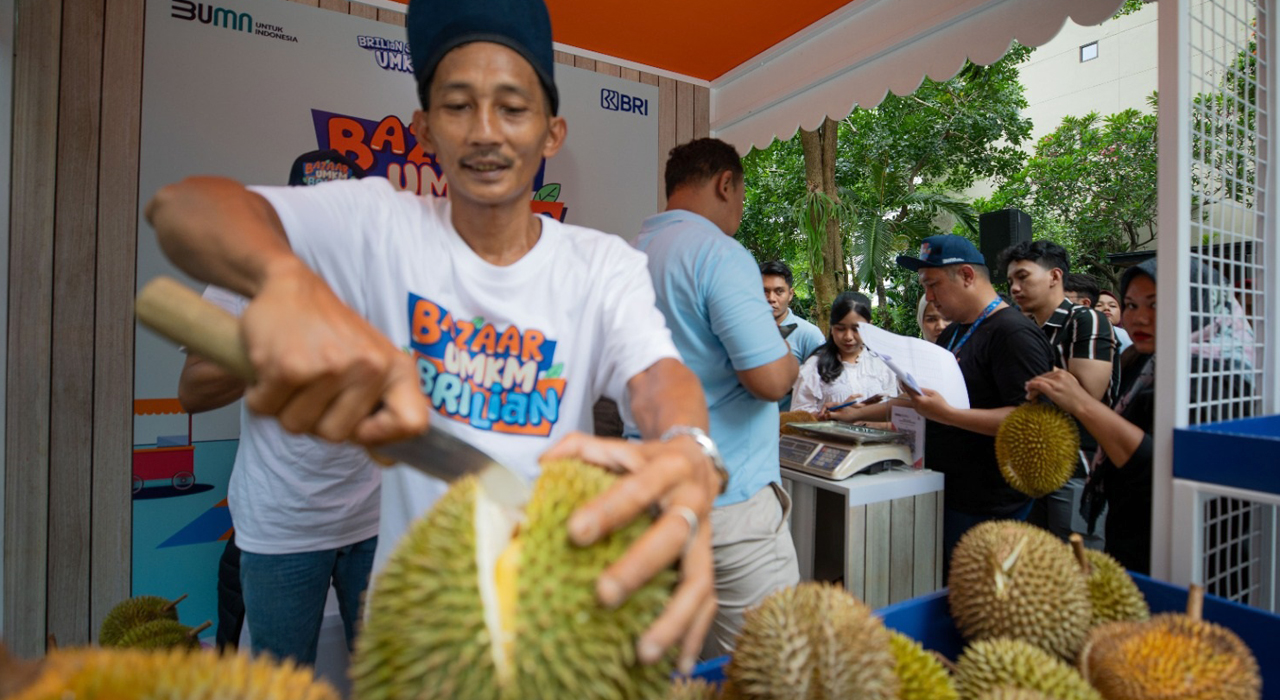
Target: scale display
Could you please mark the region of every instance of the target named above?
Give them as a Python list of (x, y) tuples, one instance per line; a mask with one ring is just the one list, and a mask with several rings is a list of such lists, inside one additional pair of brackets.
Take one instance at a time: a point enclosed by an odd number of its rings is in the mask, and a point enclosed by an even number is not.
[(830, 472), (834, 472), (843, 460), (848, 457), (851, 451), (850, 449), (843, 449), (828, 445), (823, 445), (818, 451), (816, 455), (809, 461), (808, 466)]

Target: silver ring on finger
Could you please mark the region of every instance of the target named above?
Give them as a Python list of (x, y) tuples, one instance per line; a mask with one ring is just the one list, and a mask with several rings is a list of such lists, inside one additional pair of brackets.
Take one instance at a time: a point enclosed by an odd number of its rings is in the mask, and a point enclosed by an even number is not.
[(688, 552), (692, 545), (699, 531), (699, 518), (695, 511), (687, 506), (681, 505), (672, 505), (666, 510), (680, 516), (685, 520), (689, 527), (689, 531), (682, 549), (682, 556)]

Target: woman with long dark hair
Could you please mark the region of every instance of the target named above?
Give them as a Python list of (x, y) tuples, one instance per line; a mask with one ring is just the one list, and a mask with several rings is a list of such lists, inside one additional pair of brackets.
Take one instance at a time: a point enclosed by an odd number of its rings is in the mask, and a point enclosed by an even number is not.
[[(1098, 441), (1100, 447), (1091, 466), (1082, 511), (1092, 528), (1105, 503), (1109, 508), (1106, 523), (1106, 550), (1128, 569), (1147, 575), (1150, 571), (1152, 495), (1152, 434), (1155, 410), (1156, 262), (1154, 258), (1126, 271), (1121, 280), (1122, 317), (1134, 343), (1122, 356), (1120, 399), (1110, 408), (1086, 393), (1070, 373), (1058, 369), (1027, 382), (1029, 400), (1043, 394), (1076, 418)], [(1191, 298), (1191, 393), (1193, 400), (1207, 406), (1232, 404), (1231, 397), (1252, 395), (1251, 387), (1240, 378), (1250, 376), (1254, 361), (1254, 335), (1237, 300), (1228, 292), (1221, 291), (1222, 283), (1217, 271), (1193, 258), (1190, 262), (1190, 278), (1195, 285)], [(1235, 416), (1200, 413), (1194, 422), (1207, 422)], [(1224, 367), (1233, 370), (1228, 379), (1221, 376)]]
[(869, 398), (877, 394), (886, 395), (896, 393), (897, 381), (891, 370), (882, 361), (866, 352), (857, 329), (859, 323), (870, 323), (870, 301), (865, 295), (855, 292), (845, 292), (836, 297), (831, 307), (830, 324), (826, 342), (802, 365), (792, 392), (792, 410), (818, 413), (829, 406), (840, 404), (856, 398)]

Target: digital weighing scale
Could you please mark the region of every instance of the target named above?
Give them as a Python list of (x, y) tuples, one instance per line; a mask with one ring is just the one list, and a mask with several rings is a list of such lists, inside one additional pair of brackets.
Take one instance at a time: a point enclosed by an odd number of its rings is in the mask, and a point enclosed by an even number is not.
[(902, 433), (858, 426), (836, 421), (793, 423), (789, 426), (807, 434), (803, 436), (783, 434), (780, 438), (780, 461), (783, 466), (824, 478), (838, 481), (859, 473), (877, 473), (893, 466), (907, 466), (912, 463), (910, 448), (907, 443), (909, 437)]

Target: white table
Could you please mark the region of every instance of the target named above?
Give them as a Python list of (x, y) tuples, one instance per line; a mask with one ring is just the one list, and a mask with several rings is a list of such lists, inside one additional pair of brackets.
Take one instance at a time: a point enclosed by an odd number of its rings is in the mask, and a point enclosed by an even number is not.
[[(816, 555), (818, 567), (842, 572), (845, 588), (875, 609), (942, 588), (942, 542), (943, 474), (927, 470), (890, 470), (872, 475), (856, 475), (842, 481), (831, 481), (783, 466), (783, 484), (792, 498), (791, 530), (797, 553), (801, 580), (814, 580)], [(836, 520), (819, 523), (818, 490), (838, 495), (840, 506)], [(839, 538), (843, 534), (844, 545), (839, 562), (822, 561), (829, 537)]]

